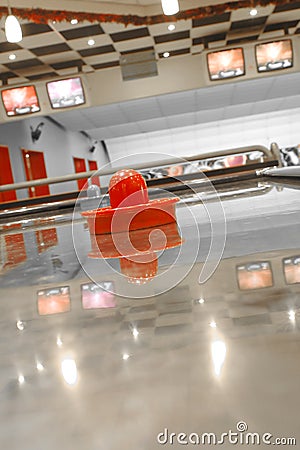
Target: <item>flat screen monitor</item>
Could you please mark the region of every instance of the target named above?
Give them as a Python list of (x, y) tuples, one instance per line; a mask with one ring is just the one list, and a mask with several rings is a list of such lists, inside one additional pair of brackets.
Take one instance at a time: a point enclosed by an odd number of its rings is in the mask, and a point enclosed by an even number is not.
[(216, 52), (208, 53), (207, 58), (209, 75), (211, 80), (217, 80), (237, 77), (245, 74), (245, 68), (244, 57), (242, 48), (234, 48), (236, 49), (224, 50)]
[(49, 82), (47, 84), (47, 90), (51, 105), (53, 109), (58, 109), (77, 106), (85, 103), (85, 97), (82, 82), (80, 77), (74, 77), (76, 78), (71, 78)]
[(8, 116), (15, 116), (33, 113), (40, 111), (40, 107), (38, 98), (35, 87), (36, 86), (30, 85), (29, 86), (25, 86), (7, 89), (1, 91), (2, 100), (3, 100), (4, 107)]
[(283, 261), (283, 267), (285, 278), (287, 284), (293, 284), (300, 283), (300, 256), (293, 256), (295, 257), (285, 258)]
[(266, 72), (281, 69), (285, 69), (293, 66), (293, 56), (292, 43), (289, 39), (287, 40), (277, 41), (261, 44), (256, 45), (256, 54), (257, 68), (258, 72)]
[(41, 315), (49, 315), (66, 312), (70, 311), (71, 300), (70, 299), (70, 291), (69, 287), (63, 286), (65, 287), (60, 287), (42, 290), (37, 292), (38, 302), (37, 300), (38, 308), (38, 313)]
[(258, 262), (256, 263), (251, 263), (237, 266), (237, 277), (239, 288), (242, 290), (247, 290), (260, 289), (269, 287), (273, 286), (273, 276), (270, 263), (268, 262)]
[(81, 285), (82, 301), (82, 305), (83, 309), (90, 309), (113, 308), (116, 306), (116, 302), (115, 297), (113, 293), (114, 286), (113, 282), (109, 281), (105, 281), (98, 284), (90, 283)]

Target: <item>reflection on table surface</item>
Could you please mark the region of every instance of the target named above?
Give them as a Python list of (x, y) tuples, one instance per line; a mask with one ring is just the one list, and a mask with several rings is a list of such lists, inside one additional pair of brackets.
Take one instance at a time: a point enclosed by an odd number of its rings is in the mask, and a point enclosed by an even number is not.
[[(1, 334), (1, 395), (0, 414), (1, 448), (34, 450), (59, 448), (70, 449), (152, 449), (161, 447), (155, 437), (167, 427), (170, 432), (224, 432), (235, 428), (238, 421), (245, 420), (252, 432), (269, 432), (276, 436), (295, 436), (299, 441), (298, 412), (300, 301), (299, 280), (300, 242), (299, 237), (300, 205), (297, 190), (284, 186), (278, 188), (248, 182), (240, 185), (239, 192), (231, 186), (223, 203), (227, 221), (227, 240), (223, 256), (213, 276), (203, 286), (197, 282), (210, 241), (210, 230), (205, 209), (195, 194), (183, 196), (177, 210), (178, 222), (183, 239), (184, 257), (172, 273), (173, 280), (178, 281), (196, 243), (187, 214), (188, 207), (196, 219), (200, 233), (200, 249), (192, 268), (175, 288), (157, 295), (165, 281), (157, 276), (145, 286), (139, 286), (148, 296), (138, 300), (130, 296), (137, 287), (120, 278), (117, 264), (88, 258), (92, 242), (79, 212), (75, 214), (73, 230), (80, 244), (74, 249), (72, 231), (72, 215), (60, 215), (44, 220), (28, 219), (2, 226), (0, 238), (1, 262), (0, 284)], [(171, 249), (159, 255), (159, 274), (168, 268), (178, 249)], [(39, 251), (41, 231), (48, 229), (56, 230), (48, 234), (45, 251)], [(12, 253), (27, 256), (18, 262)]]

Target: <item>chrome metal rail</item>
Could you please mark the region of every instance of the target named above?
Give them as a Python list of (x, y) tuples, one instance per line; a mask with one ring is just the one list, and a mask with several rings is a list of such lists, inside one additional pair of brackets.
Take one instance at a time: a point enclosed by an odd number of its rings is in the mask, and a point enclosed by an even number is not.
[[(154, 161), (150, 163), (136, 164), (132, 164), (132, 169), (141, 170), (163, 166), (177, 164), (181, 164), (186, 161), (190, 162), (232, 155), (234, 155), (258, 151), (263, 153), (266, 161), (270, 160), (271, 161), (277, 160), (280, 167), (281, 165), (280, 154), (277, 144), (272, 144), (270, 149), (260, 145), (254, 146), (250, 146), (204, 153), (197, 155), (182, 158), (180, 157), (176, 157), (161, 161)], [(99, 169), (96, 171), (90, 171), (56, 177), (45, 178), (41, 179), (8, 184), (0, 186), (0, 192), (4, 192), (12, 190), (18, 190), (38, 186), (69, 182), (76, 180), (87, 178), (97, 175), (100, 176), (112, 175), (119, 170), (124, 169), (124, 167), (111, 167), (107, 169)]]

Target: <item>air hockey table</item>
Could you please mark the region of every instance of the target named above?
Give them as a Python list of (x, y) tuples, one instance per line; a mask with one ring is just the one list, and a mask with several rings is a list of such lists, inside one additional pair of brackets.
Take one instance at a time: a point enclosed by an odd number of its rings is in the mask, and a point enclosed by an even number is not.
[(7, 216), (1, 219), (0, 250), (1, 345), (0, 374), (0, 443), (2, 449), (47, 450), (57, 449), (72, 450), (146, 450), (189, 447), (210, 448), (218, 443), (226, 448), (242, 448), (248, 438), (250, 448), (281, 442), (287, 448), (298, 448), (300, 440), (298, 411), (300, 400), (299, 382), (300, 318), (300, 204), (298, 179), (239, 176), (236, 172), (230, 182), (220, 175), (215, 185), (198, 183), (185, 189), (173, 180), (166, 195), (165, 186), (152, 187), (151, 196), (174, 195), (179, 197), (176, 213), (180, 241), (157, 254), (155, 269), (140, 277), (123, 267), (120, 258), (106, 259), (91, 256), (93, 241), (80, 208)]

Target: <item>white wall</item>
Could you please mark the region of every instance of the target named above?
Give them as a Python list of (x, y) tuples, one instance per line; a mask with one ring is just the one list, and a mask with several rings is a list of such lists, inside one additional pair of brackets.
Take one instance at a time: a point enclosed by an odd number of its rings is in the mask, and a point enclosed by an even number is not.
[[(87, 160), (96, 160), (99, 168), (108, 162), (106, 155), (101, 147), (97, 146), (97, 150), (93, 153), (89, 152), (91, 145), (91, 141), (80, 133), (66, 130), (54, 123), (46, 117), (33, 117), (19, 121), (0, 125), (0, 145), (8, 146), (9, 150), (14, 180), (15, 182), (26, 181), (21, 149), (42, 151), (44, 154), (47, 176), (52, 177), (75, 173), (72, 157), (79, 157), (85, 159), (87, 170), (88, 166)], [(52, 194), (70, 191), (77, 190), (77, 182), (72, 182), (55, 184), (50, 186), (50, 193)], [(33, 143), (31, 137), (30, 126), (34, 128), (41, 122), (44, 122), (42, 133), (38, 141)], [(27, 190), (17, 191), (17, 197), (20, 198), (28, 197)]]
[(277, 142), (280, 147), (288, 147), (298, 145), (300, 141), (300, 108), (290, 110), (242, 117), (235, 119), (231, 119), (160, 131), (146, 133), (107, 140), (106, 142), (113, 166), (119, 165), (118, 159), (124, 157), (122, 163), (127, 166), (174, 156), (191, 156), (214, 150), (227, 149), (250, 145), (262, 145), (269, 147), (272, 142)]

